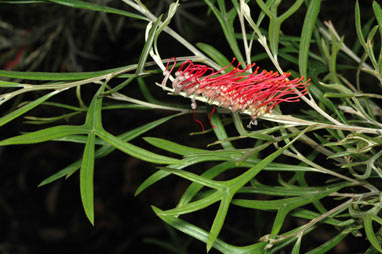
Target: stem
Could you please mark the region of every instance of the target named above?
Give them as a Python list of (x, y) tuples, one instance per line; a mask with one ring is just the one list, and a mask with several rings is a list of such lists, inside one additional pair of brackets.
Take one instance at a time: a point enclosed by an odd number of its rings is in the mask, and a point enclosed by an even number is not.
[[(243, 38), (243, 42), (244, 46), (245, 54), (247, 62), (246, 64), (249, 65), (251, 64), (251, 50), (248, 44), (246, 32), (244, 20), (244, 17), (243, 12), (239, 11), (241, 10), (236, 10), (238, 14), (242, 33)], [(252, 72), (252, 68), (251, 67), (250, 72)]]
[(346, 181), (351, 182), (358, 185), (364, 185), (363, 183), (356, 180), (340, 174), (325, 168), (313, 162), (306, 158), (301, 154), (297, 151), (294, 151), (297, 153), (295, 154), (289, 151), (285, 151), (284, 154), (291, 157), (295, 158), (309, 165), (318, 170), (322, 173), (328, 174), (342, 179)]
[(353, 200), (352, 197), (351, 199), (332, 209), (316, 218), (312, 220), (308, 223), (303, 226), (301, 230), (298, 231), (287, 235), (281, 236), (281, 239), (278, 239), (278, 241), (281, 241), (287, 238), (292, 237), (298, 235), (302, 235), (307, 230), (322, 220), (326, 218), (332, 214), (345, 208), (349, 206)]
[[(163, 30), (166, 32), (175, 39), (192, 52), (195, 56), (199, 57), (204, 60), (205, 63), (210, 66), (217, 70), (222, 68), (218, 65), (186, 40), (181, 36), (169, 27), (167, 25)], [(130, 0), (121, 0), (144, 15), (148, 18), (153, 22), (157, 21), (157, 17), (153, 14), (140, 2), (137, 4)], [(161, 25), (164, 22), (160, 22)]]

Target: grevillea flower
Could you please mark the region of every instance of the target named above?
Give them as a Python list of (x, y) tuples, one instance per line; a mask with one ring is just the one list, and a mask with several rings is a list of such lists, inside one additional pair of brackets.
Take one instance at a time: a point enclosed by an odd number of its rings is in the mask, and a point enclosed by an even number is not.
[[(174, 94), (178, 94), (183, 91), (193, 100), (192, 109), (196, 109), (196, 104), (191, 95), (196, 95), (205, 97), (209, 102), (213, 102), (219, 106), (229, 109), (233, 112), (238, 111), (248, 111), (253, 119), (266, 113), (271, 113), (276, 105), (282, 102), (298, 102), (299, 98), (306, 94), (309, 80), (303, 83), (303, 77), (290, 80), (287, 78), (292, 74), (288, 73), (279, 74), (278, 72), (267, 71), (265, 70), (259, 72), (259, 66), (251, 73), (249, 72), (256, 64), (247, 65), (245, 69), (239, 69), (240, 63), (231, 71), (221, 74), (233, 63), (234, 59), (231, 64), (217, 71), (212, 68), (205, 65), (195, 64), (190, 60), (183, 62), (175, 73), (175, 79), (172, 84)], [(174, 64), (170, 70), (168, 70), (169, 62), (164, 73), (165, 77), (162, 83), (165, 87), (168, 78), (175, 66), (176, 59), (174, 59)]]

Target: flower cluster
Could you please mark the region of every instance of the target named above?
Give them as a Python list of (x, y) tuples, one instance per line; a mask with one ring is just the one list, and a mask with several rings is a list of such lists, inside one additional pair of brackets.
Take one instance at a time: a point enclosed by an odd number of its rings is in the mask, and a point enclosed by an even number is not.
[[(238, 111), (249, 111), (253, 119), (266, 113), (271, 113), (275, 106), (282, 102), (298, 102), (299, 98), (306, 94), (309, 80), (303, 83), (303, 77), (289, 80), (290, 73), (284, 73), (280, 75), (278, 72), (268, 71), (264, 70), (260, 72), (258, 67), (251, 73), (249, 72), (256, 64), (247, 65), (245, 69), (239, 69), (240, 63), (231, 71), (222, 74), (233, 62), (229, 65), (217, 71), (205, 65), (196, 64), (189, 60), (181, 64), (175, 74), (175, 79), (172, 84), (175, 95), (183, 91), (192, 99), (192, 95), (198, 95), (207, 98), (209, 102), (213, 102), (222, 107), (229, 109), (233, 112)], [(168, 77), (175, 67), (175, 62), (170, 71), (168, 70), (169, 62), (164, 73), (165, 77), (161, 85), (165, 86)], [(193, 100), (192, 108), (195, 109), (196, 105)]]

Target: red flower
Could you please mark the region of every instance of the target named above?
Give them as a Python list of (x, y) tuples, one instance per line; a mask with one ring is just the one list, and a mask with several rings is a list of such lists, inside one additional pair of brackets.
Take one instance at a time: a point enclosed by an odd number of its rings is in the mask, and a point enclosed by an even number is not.
[[(306, 88), (309, 84), (309, 80), (303, 83), (303, 77), (292, 80), (287, 80), (291, 73), (284, 73), (280, 75), (278, 72), (269, 72), (265, 70), (258, 72), (258, 66), (252, 74), (248, 71), (256, 65), (252, 64), (243, 69), (239, 69), (240, 63), (231, 71), (224, 74), (220, 74), (229, 67), (234, 62), (218, 71), (217, 71), (205, 65), (195, 64), (190, 60), (181, 64), (175, 74), (175, 79), (172, 84), (175, 94), (184, 91), (188, 96), (195, 95), (200, 95), (206, 98), (211, 102), (216, 102), (219, 106), (230, 109), (232, 112), (249, 110), (253, 119), (266, 113), (271, 113), (274, 107), (281, 102), (297, 102), (300, 98), (308, 92)], [(175, 67), (175, 62), (170, 71), (167, 71), (169, 62), (166, 67), (165, 78), (162, 83), (164, 87), (168, 77)]]

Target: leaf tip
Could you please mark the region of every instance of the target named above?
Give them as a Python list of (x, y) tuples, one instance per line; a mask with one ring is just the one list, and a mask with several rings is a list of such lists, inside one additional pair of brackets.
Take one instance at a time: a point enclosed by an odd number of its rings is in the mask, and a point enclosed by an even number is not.
[(89, 221), (94, 228), (95, 223), (94, 220), (94, 213), (90, 213), (90, 214), (87, 213), (86, 215)]
[(151, 207), (155, 214), (158, 215), (163, 211), (161, 210), (155, 206), (153, 205), (151, 205)]

